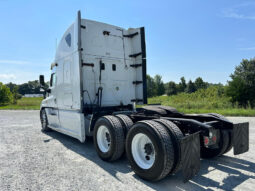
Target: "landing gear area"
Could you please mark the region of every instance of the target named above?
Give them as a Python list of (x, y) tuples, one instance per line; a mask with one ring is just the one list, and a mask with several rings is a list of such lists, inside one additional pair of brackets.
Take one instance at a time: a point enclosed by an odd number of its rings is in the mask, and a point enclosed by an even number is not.
[[(114, 112), (110, 115), (102, 116), (97, 119), (94, 128), (93, 134), (95, 147), (98, 154), (101, 159), (107, 161), (113, 161), (119, 159), (125, 152), (131, 167), (137, 175), (146, 180), (155, 181), (160, 180), (169, 175), (172, 175), (182, 170), (184, 181), (187, 181), (193, 177), (199, 172), (200, 164), (200, 158), (211, 158), (220, 156), (234, 148), (235, 153), (241, 154), (248, 151), (248, 127), (248, 123), (238, 124), (234, 124), (221, 115), (215, 114), (186, 115), (178, 112), (172, 108), (159, 106), (151, 106), (138, 109), (136, 112), (122, 112), (122, 114), (115, 114)], [(234, 134), (239, 132), (239, 136)]]

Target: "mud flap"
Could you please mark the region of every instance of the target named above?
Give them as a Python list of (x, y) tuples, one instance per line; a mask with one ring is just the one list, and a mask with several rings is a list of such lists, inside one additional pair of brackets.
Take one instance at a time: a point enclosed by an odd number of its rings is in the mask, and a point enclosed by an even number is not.
[(181, 141), (181, 161), (182, 167), (183, 181), (186, 182), (190, 179), (194, 177), (198, 172), (200, 168), (200, 132), (198, 132), (191, 135), (184, 137)]
[(233, 129), (233, 139), (234, 155), (242, 154), (243, 153), (248, 151), (249, 149), (249, 123), (245, 122), (247, 123), (242, 123), (234, 124)]

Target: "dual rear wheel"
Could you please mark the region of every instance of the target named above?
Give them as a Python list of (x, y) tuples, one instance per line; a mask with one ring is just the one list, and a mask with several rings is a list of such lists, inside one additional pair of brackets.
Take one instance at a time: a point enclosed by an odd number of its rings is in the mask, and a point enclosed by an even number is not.
[[(137, 122), (134, 125), (132, 121), (127, 115), (120, 115), (114, 116), (108, 115), (110, 116), (104, 116), (98, 119), (94, 128), (94, 142), (97, 152), (101, 159), (108, 161), (114, 161), (121, 157), (125, 151), (131, 167), (137, 175), (146, 180), (155, 181), (162, 179), (169, 174), (174, 174), (180, 170), (181, 166), (181, 150), (180, 141), (183, 137), (183, 134), (179, 128), (172, 122), (165, 119), (146, 120)], [(225, 130), (220, 130), (220, 134), (218, 146), (217, 148), (207, 148), (202, 145), (201, 148), (201, 158), (211, 158), (222, 155), (232, 148), (232, 137), (229, 131)]]
[(166, 176), (171, 172), (175, 165), (175, 154), (173, 140), (166, 127), (156, 121), (147, 120), (145, 121), (141, 121), (136, 123), (129, 132), (126, 139), (126, 151), (127, 157), (132, 168), (136, 174), (144, 179), (154, 181), (160, 180)]
[(109, 116), (104, 116), (98, 119), (95, 125), (94, 130), (93, 139), (94, 137), (94, 144), (97, 152), (100, 158), (106, 161), (112, 161), (116, 160), (121, 157), (124, 151), (124, 142), (125, 140), (123, 127), (121, 123), (118, 119), (117, 117), (108, 115)]
[(94, 144), (98, 154), (103, 160), (110, 161), (114, 161), (121, 157), (126, 149), (126, 154), (132, 169), (134, 170), (137, 175), (144, 179), (154, 181), (159, 180), (170, 174), (172, 174), (178, 171), (180, 163), (180, 150), (179, 139), (183, 137), (182, 133), (176, 125), (169, 121), (161, 119), (157, 120), (148, 120), (140, 121), (134, 124), (128, 116), (123, 115), (119, 116), (102, 116), (96, 123), (94, 129)]
[(97, 152), (101, 159), (105, 160), (106, 161), (113, 161), (118, 159), (123, 155), (125, 148), (125, 138), (127, 133), (133, 124), (132, 120), (127, 116), (125, 115), (120, 115), (122, 114), (114, 116), (110, 115), (104, 116), (98, 119), (94, 127), (94, 132), (93, 136), (94, 140), (94, 144)]

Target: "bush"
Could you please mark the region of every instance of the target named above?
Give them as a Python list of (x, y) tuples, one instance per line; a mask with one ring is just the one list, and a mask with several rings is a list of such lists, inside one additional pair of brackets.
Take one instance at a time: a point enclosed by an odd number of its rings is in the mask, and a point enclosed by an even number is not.
[(5, 85), (0, 82), (0, 105), (6, 105), (12, 103), (13, 103), (13, 96), (9, 88)]
[(161, 103), (159, 104), (171, 106), (176, 108), (187, 109), (220, 109), (233, 108), (233, 104), (230, 102), (230, 98), (225, 95), (223, 86), (210, 86), (209, 88), (205, 89), (200, 89), (193, 93), (180, 93), (176, 95), (168, 96), (162, 96), (154, 97), (149, 99), (149, 103), (152, 104)]

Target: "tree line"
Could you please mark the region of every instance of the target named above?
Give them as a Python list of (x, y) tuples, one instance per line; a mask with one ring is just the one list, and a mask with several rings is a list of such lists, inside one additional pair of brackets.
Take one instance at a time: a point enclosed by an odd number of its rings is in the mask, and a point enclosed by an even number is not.
[[(249, 60), (244, 58), (241, 63), (236, 67), (234, 73), (230, 74), (231, 80), (224, 86), (221, 84), (213, 84), (206, 82), (200, 77), (196, 78), (195, 81), (189, 80), (187, 83), (185, 77), (181, 77), (179, 83), (172, 81), (165, 83), (162, 81), (162, 77), (156, 74), (154, 78), (149, 75), (147, 75), (147, 93), (148, 97), (152, 97), (164, 95), (164, 94), (169, 96), (174, 95), (181, 93), (186, 93), (190, 94), (195, 92), (200, 89), (206, 89), (211, 86), (218, 86), (223, 93), (230, 98), (231, 102), (235, 104), (238, 103), (240, 106), (245, 107), (250, 106), (254, 108), (255, 106), (255, 58)], [(0, 105), (4, 105), (12, 103), (16, 103), (19, 98), (26, 94), (40, 94), (40, 85), (38, 80), (30, 81), (19, 85), (12, 83), (4, 84), (0, 82)]]
[(254, 108), (255, 106), (255, 58), (249, 60), (244, 58), (241, 63), (236, 67), (234, 73), (230, 74), (231, 80), (224, 86), (221, 84), (214, 84), (206, 82), (200, 77), (196, 78), (194, 82), (190, 80), (186, 83), (185, 77), (181, 77), (179, 84), (172, 81), (165, 83), (162, 81), (162, 77), (160, 75), (156, 75), (153, 77), (147, 74), (147, 93), (148, 97), (152, 97), (164, 95), (170, 96), (172, 95), (176, 95), (180, 93), (193, 93), (200, 89), (206, 89), (211, 86), (215, 86), (220, 87), (219, 90), (227, 96), (228, 96), (233, 104), (237, 104), (242, 107), (252, 106), (250, 107)]
[(188, 93), (192, 93), (198, 90), (199, 89), (205, 89), (213, 85), (223, 85), (221, 84), (211, 84), (207, 82), (204, 82), (202, 78), (200, 77), (196, 78), (194, 82), (191, 80), (190, 80), (186, 83), (185, 77), (181, 77), (179, 83), (175, 83), (174, 81), (171, 81), (167, 83), (165, 83), (162, 81), (162, 77), (159, 75), (155, 75), (155, 77), (151, 77), (150, 75), (147, 75), (147, 88), (148, 86), (147, 93), (148, 97), (151, 97), (163, 95), (165, 94), (169, 96), (174, 95), (185, 92)]
[(26, 83), (20, 84), (15, 84), (11, 82), (6, 84), (4, 84), (0, 82), (0, 105), (2, 105), (15, 104), (19, 98), (20, 99), (23, 95), (28, 94), (40, 94), (43, 92), (40, 92), (40, 85), (38, 80), (33, 80), (35, 81), (30, 81)]

